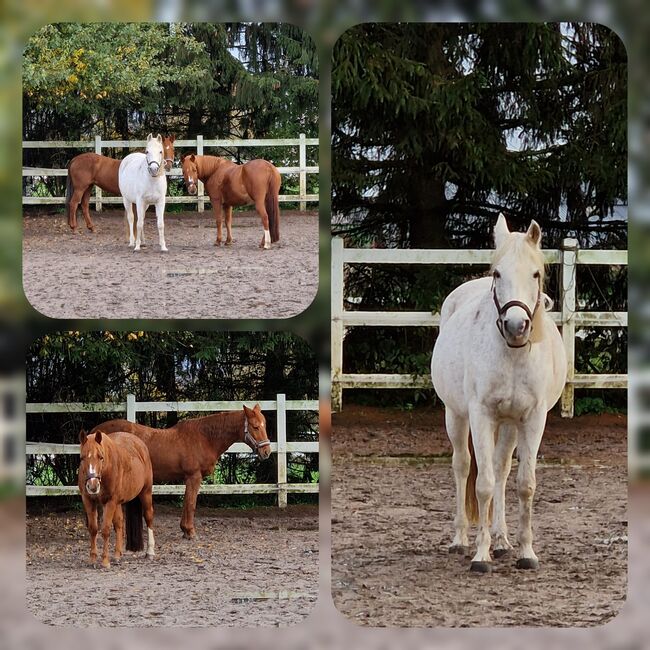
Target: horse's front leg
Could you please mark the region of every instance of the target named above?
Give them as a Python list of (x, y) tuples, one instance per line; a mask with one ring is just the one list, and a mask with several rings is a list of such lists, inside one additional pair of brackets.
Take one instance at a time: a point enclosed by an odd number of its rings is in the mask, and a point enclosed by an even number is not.
[(161, 251), (164, 252), (168, 251), (165, 241), (164, 230), (164, 215), (165, 203), (164, 198), (162, 200), (157, 202), (155, 206), (157, 220), (157, 224), (159, 235), (159, 242)]
[(136, 238), (135, 239), (134, 222), (134, 215), (133, 206), (131, 202), (124, 199), (125, 214), (127, 229), (128, 243), (129, 247), (134, 247)]
[(106, 568), (110, 568), (110, 533), (113, 523), (116, 507), (119, 507), (114, 500), (109, 500), (104, 506), (101, 531), (103, 539), (102, 564), (102, 567)]
[(517, 434), (516, 426), (509, 424), (502, 424), (499, 429), (495, 452), (494, 464), (495, 478), (494, 505), (494, 518), (492, 533), (494, 540), (494, 558), (503, 557), (513, 548), (508, 539), (505, 512), (505, 496), (507, 480), (511, 470), (512, 456), (516, 444)]
[(234, 241), (232, 234), (232, 216), (233, 206), (225, 206), (225, 224), (227, 232), (227, 236), (225, 244), (227, 246), (233, 245)]
[(492, 416), (478, 405), (470, 414), (470, 426), (477, 467), (477, 474), (475, 492), (478, 505), (478, 516), (479, 516), (476, 553), (471, 562), (471, 570), (483, 573), (491, 571), (491, 564), (490, 547), (491, 543), (490, 524), (491, 507), (495, 484), (493, 463), (494, 449), (494, 438), (498, 424)]
[(453, 448), (452, 465), (456, 490), (456, 516), (454, 522), (455, 535), (448, 552), (466, 555), (469, 551), (468, 528), (469, 524), (466, 508), (466, 498), (467, 480), (469, 475), (471, 459), (468, 446), (469, 432), (469, 421), (446, 407), (445, 412), (445, 418), (447, 433)]
[(536, 459), (545, 426), (547, 413), (546, 409), (542, 407), (532, 413), (526, 421), (519, 426), (519, 432), (517, 444), (519, 462), (517, 480), (517, 490), (519, 498), (519, 556), (517, 562), (517, 568), (526, 569), (538, 569), (539, 562), (532, 546), (533, 537), (532, 532), (532, 506), (536, 485)]
[(145, 214), (147, 206), (144, 202), (140, 200), (136, 203), (137, 219), (137, 234), (135, 240), (134, 252), (140, 250), (143, 237), (143, 230)]
[(152, 487), (150, 486), (144, 489), (140, 496), (141, 504), (142, 502), (143, 513), (147, 527), (147, 540), (146, 555), (147, 559), (152, 559), (155, 555), (155, 543), (153, 529), (154, 510), (152, 500)]
[(94, 565), (97, 560), (97, 546), (98, 524), (98, 511), (97, 506), (94, 502), (84, 501), (84, 507), (87, 519), (87, 525), (90, 537), (90, 548), (89, 563)]
[(186, 489), (184, 499), (183, 512), (181, 520), (181, 528), (186, 539), (192, 539), (195, 537), (194, 516), (197, 498), (202, 478), (201, 472), (198, 471), (186, 477)]
[(222, 242), (222, 228), (223, 210), (223, 206), (221, 198), (215, 198), (213, 201), (211, 196), (211, 200), (213, 204), (213, 211), (217, 229), (217, 235), (214, 246), (220, 246)]

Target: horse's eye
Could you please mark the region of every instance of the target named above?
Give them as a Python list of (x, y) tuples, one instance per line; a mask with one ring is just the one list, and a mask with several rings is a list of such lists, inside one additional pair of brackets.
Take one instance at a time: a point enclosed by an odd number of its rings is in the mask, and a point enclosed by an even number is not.
[(493, 277), (498, 279), (499, 278), (501, 277), (499, 272), (498, 270), (494, 270), (493, 275)]
[(540, 273), (539, 271), (535, 271), (533, 275), (533, 276), (535, 279), (539, 279), (540, 277)]

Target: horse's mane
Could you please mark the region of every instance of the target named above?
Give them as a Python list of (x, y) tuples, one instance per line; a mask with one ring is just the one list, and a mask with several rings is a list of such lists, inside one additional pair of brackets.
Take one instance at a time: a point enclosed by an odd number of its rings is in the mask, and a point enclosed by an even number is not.
[(545, 266), (544, 257), (541, 249), (536, 246), (525, 233), (511, 233), (503, 244), (499, 248), (495, 250), (490, 271), (492, 273), (497, 265), (507, 254), (512, 253), (517, 257), (528, 256), (540, 272), (540, 286), (543, 287), (545, 278)]
[(241, 433), (243, 437), (243, 419), (245, 416), (243, 411), (233, 411), (231, 412), (222, 412), (202, 417), (187, 419), (178, 422), (173, 428), (180, 433), (185, 433), (198, 432), (210, 438), (218, 438), (235, 433)]

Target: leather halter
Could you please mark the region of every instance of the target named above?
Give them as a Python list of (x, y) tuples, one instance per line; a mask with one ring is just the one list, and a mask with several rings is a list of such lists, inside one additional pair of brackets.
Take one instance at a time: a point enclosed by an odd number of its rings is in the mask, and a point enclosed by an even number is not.
[(253, 451), (258, 452), (260, 448), (267, 446), (271, 444), (269, 440), (257, 441), (250, 433), (248, 427), (248, 420), (245, 415), (244, 426), (244, 442), (248, 444), (252, 449)]
[(520, 348), (525, 346), (530, 342), (528, 341), (519, 345), (514, 345), (510, 343), (506, 337), (504, 330), (504, 317), (509, 309), (516, 306), (524, 310), (530, 322), (530, 333), (533, 329), (533, 319), (540, 305), (542, 296), (540, 279), (538, 277), (538, 289), (536, 301), (532, 310), (523, 302), (516, 300), (512, 300), (501, 306), (498, 299), (496, 291), (496, 277), (493, 276), (492, 288), (491, 288), (493, 300), (497, 310), (496, 326), (507, 345), (511, 348)]

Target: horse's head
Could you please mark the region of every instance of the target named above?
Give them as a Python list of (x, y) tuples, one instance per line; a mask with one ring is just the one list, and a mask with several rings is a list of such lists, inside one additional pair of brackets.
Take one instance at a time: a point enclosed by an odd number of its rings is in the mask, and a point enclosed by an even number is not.
[(153, 177), (157, 177), (163, 172), (164, 166), (164, 156), (163, 141), (161, 135), (159, 134), (154, 138), (151, 132), (148, 136), (145, 152), (148, 172)]
[(195, 155), (193, 154), (184, 155), (181, 161), (183, 176), (188, 192), (192, 195), (196, 195), (198, 190), (198, 167)]
[(263, 459), (267, 459), (271, 453), (271, 448), (266, 429), (266, 420), (258, 403), (252, 410), (244, 405), (245, 423), (245, 428), (244, 441)]
[(96, 496), (100, 493), (101, 487), (102, 474), (106, 464), (105, 449), (102, 443), (103, 437), (101, 431), (98, 431), (94, 434), (88, 435), (86, 431), (82, 429), (79, 434), (79, 438), (81, 446), (80, 451), (80, 456), (81, 460), (79, 470), (79, 478), (84, 480), (85, 489), (87, 493), (92, 496)]
[(164, 158), (164, 163), (165, 171), (167, 172), (171, 171), (175, 158), (175, 148), (174, 150), (175, 135), (171, 135), (163, 137), (162, 142)]
[(507, 345), (515, 348), (522, 347), (541, 338), (543, 305), (541, 309), (544, 274), (544, 262), (541, 247), (542, 232), (536, 221), (532, 220), (526, 233), (510, 233), (504, 216), (500, 214), (494, 229), (495, 245), (496, 249), (492, 269), (493, 282), (492, 287), (492, 295), (497, 313), (496, 324)]

